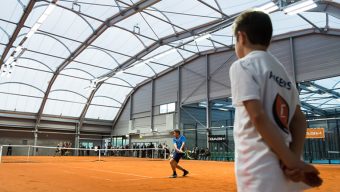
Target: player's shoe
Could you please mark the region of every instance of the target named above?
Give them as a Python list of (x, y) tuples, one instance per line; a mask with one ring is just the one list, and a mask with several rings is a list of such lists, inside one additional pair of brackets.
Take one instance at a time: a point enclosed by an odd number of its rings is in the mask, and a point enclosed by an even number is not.
[(185, 170), (184, 169), (183, 176), (185, 176), (189, 174), (189, 171)]
[(174, 175), (169, 176), (169, 178), (177, 178), (177, 174), (172, 174)]

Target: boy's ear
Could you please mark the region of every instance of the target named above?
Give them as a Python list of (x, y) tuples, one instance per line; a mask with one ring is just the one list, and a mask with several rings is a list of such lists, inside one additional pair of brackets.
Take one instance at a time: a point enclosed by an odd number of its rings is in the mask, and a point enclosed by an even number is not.
[(246, 33), (242, 32), (243, 31), (239, 31), (237, 32), (238, 36), (238, 39), (239, 43), (243, 45), (246, 44), (247, 38)]

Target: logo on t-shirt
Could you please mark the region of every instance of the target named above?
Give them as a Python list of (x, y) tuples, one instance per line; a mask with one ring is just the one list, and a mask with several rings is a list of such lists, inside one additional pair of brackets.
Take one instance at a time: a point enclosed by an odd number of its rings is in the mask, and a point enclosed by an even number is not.
[(289, 127), (288, 129), (289, 115), (289, 108), (288, 104), (283, 97), (282, 97), (278, 94), (277, 93), (273, 106), (273, 115), (276, 122), (281, 129), (283, 131), (288, 134), (289, 132), (288, 133)]
[(269, 79), (273, 79), (280, 87), (287, 88), (285, 89), (291, 90), (291, 82), (289, 81), (284, 80), (283, 78), (277, 75), (275, 75), (271, 70), (269, 74)]

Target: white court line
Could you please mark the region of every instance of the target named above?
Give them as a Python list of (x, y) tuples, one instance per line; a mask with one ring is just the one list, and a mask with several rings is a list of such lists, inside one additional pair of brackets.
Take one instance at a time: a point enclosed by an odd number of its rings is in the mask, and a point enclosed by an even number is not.
[[(67, 167), (70, 168), (81, 169), (93, 171), (108, 173), (111, 173), (125, 175), (138, 177), (142, 177), (141, 178), (135, 179), (127, 179), (123, 181), (135, 181), (139, 180), (154, 179), (159, 179), (170, 178), (168, 177), (153, 177), (140, 175), (128, 173), (121, 172), (109, 171), (96, 169), (92, 169), (81, 167)], [(197, 176), (200, 174), (190, 173), (189, 173), (188, 177), (193, 176)], [(99, 177), (97, 178), (100, 178), (102, 180), (104, 179)], [(178, 176), (181, 177), (183, 176)], [(108, 178), (107, 180), (109, 180)], [(110, 181), (112, 181), (111, 179)]]
[[(103, 178), (95, 176), (90, 176), (90, 178), (98, 179), (100, 180), (113, 181), (111, 179)], [(65, 173), (76, 175), (82, 175), (75, 172), (67, 171), (62, 171)]]
[[(169, 179), (169, 176), (166, 176), (162, 177), (154, 177), (146, 178), (132, 179), (127, 179), (123, 181), (135, 181), (140, 180), (155, 179)], [(180, 178), (193, 176), (197, 176), (200, 174), (192, 174), (190, 172), (188, 176), (181, 176), (181, 175), (177, 177)]]
[(125, 175), (138, 177), (147, 178), (154, 178), (152, 177), (141, 175), (134, 174), (121, 172), (110, 171), (102, 170), (95, 169), (91, 169), (80, 167), (70, 167), (73, 168), (82, 169), (94, 171), (107, 173), (111, 173)]

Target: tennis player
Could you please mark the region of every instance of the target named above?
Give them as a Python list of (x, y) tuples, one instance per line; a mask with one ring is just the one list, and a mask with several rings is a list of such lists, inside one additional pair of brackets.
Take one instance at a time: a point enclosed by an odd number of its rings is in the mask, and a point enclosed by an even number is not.
[[(238, 192), (285, 192), (300, 191), (307, 188), (308, 178), (306, 175), (313, 175), (318, 178), (319, 172), (312, 166), (307, 164), (300, 160), (302, 154), (307, 124), (305, 117), (300, 108), (298, 92), (292, 77), (286, 71), (282, 64), (267, 51), (272, 37), (272, 24), (269, 16), (261, 11), (248, 11), (243, 13), (235, 20), (233, 29), (236, 40), (235, 49), (238, 60), (232, 64), (230, 71), (232, 97), (232, 101), (235, 108), (234, 136), (235, 142), (235, 167)], [(322, 185), (320, 183), (314, 185)]]
[(173, 140), (174, 148), (174, 152), (172, 157), (170, 160), (170, 164), (173, 171), (173, 174), (169, 177), (171, 178), (175, 178), (177, 177), (176, 168), (182, 171), (183, 171), (183, 176), (186, 176), (189, 172), (180, 166), (178, 165), (179, 161), (184, 155), (184, 150), (186, 139), (186, 137), (185, 136), (180, 134), (180, 130), (179, 129), (175, 129), (173, 132), (173, 136), (174, 136)]

